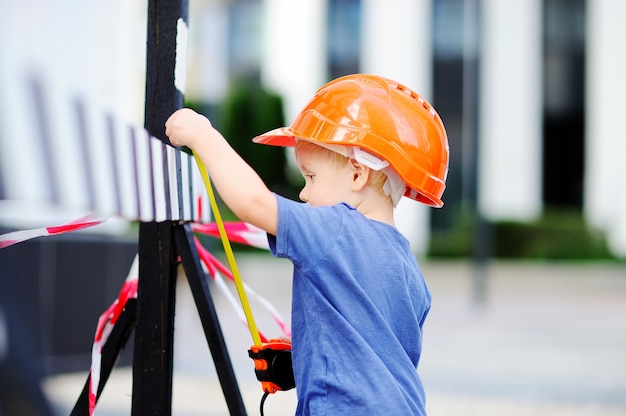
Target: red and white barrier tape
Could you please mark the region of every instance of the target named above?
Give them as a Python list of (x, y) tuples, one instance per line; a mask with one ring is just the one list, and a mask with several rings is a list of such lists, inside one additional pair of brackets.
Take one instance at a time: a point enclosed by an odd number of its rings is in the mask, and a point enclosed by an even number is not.
[[(266, 232), (259, 228), (244, 222), (225, 222), (224, 224), (229, 241), (264, 249), (269, 249)], [(195, 232), (218, 238), (220, 237), (218, 228), (216, 223), (212, 222), (213, 223), (196, 223), (192, 224), (192, 230)]]
[(97, 396), (96, 395), (100, 380), (102, 349), (106, 342), (117, 321), (125, 307), (128, 300), (137, 297), (139, 262), (138, 256), (136, 256), (126, 279), (121, 289), (118, 297), (113, 303), (99, 318), (94, 338), (92, 350), (92, 359), (90, 371), (90, 379), (88, 395), (89, 401), (89, 414), (93, 416), (95, 408)]
[(0, 235), (0, 249), (28, 240), (39, 237), (57, 235), (82, 229), (91, 227), (102, 223), (106, 221), (106, 219), (97, 219), (90, 215), (89, 215), (70, 222), (68, 223), (56, 226), (16, 231)]
[[(243, 324), (247, 326), (247, 322), (244, 315), (243, 310), (239, 302), (236, 301), (233, 295), (223, 283), (222, 275), (232, 282), (234, 279), (232, 274), (225, 265), (224, 265), (199, 243), (196, 238), (196, 245), (200, 258), (208, 273), (223, 293), (235, 310)], [(290, 327), (286, 323), (278, 311), (274, 308), (272, 304), (243, 282), (244, 289), (249, 298), (256, 301), (268, 312), (285, 336), (290, 337), (291, 333)], [(262, 342), (267, 342), (267, 338), (259, 331)]]

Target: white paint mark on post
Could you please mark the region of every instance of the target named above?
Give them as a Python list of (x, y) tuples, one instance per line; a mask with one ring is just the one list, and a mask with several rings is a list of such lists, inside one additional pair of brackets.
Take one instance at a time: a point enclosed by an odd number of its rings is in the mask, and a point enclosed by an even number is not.
[(188, 37), (188, 29), (187, 24), (180, 17), (177, 23), (177, 34), (176, 57), (174, 81), (176, 87), (184, 96), (186, 81), (186, 65), (187, 59)]

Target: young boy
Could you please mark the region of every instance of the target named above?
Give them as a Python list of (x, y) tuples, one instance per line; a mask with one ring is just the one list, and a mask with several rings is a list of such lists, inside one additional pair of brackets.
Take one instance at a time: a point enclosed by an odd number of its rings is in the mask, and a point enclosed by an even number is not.
[(297, 415), (425, 415), (425, 393), (416, 369), (421, 355), (422, 327), (430, 307), (431, 297), (408, 242), (394, 226), (393, 209), (403, 196), (440, 208), (448, 166), (448, 142), (443, 124), (434, 109), (417, 94), (396, 82), (377, 76), (357, 74), (336, 79), (322, 87), (290, 126), (274, 130), (255, 138), (254, 142), (282, 146), (294, 146), (297, 163), (306, 183), (299, 196), (304, 203), (288, 200), (271, 192), (257, 175), (232, 149), (220, 133), (213, 128), (208, 120), (188, 109), (179, 110), (166, 122), (166, 133), (174, 145), (191, 147), (205, 163), (216, 188), (223, 200), (240, 219), (267, 231), (272, 253), (276, 256), (289, 258), (294, 266), (292, 302), (292, 358), (298, 398)]

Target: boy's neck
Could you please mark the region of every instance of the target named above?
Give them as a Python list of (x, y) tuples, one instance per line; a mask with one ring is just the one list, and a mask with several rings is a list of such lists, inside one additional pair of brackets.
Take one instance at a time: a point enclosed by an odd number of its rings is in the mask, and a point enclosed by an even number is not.
[(394, 219), (393, 214), (393, 210), (389, 211), (391, 212), (380, 213), (378, 212), (374, 213), (374, 212), (367, 214), (369, 213), (363, 213), (366, 218), (387, 224), (391, 226), (395, 227)]
[(373, 220), (379, 221), (395, 227), (394, 216), (394, 208), (390, 198), (378, 192), (369, 193), (367, 196), (359, 201), (354, 207), (367, 218)]

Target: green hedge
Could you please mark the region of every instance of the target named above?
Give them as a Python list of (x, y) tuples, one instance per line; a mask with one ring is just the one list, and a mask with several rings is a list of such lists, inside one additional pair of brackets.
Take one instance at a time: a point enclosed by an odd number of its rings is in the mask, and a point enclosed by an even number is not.
[(581, 213), (573, 210), (559, 209), (546, 210), (538, 220), (531, 222), (521, 222), (505, 221), (488, 224), (486, 233), (483, 233), (484, 241), (476, 238), (476, 217), (469, 214), (459, 215), (457, 223), (448, 230), (433, 231), (429, 251), (429, 257), (473, 257), (476, 244), (489, 244), (488, 249), (492, 258), (511, 259), (543, 259), (566, 260), (618, 260), (611, 253), (603, 236), (593, 232), (588, 228)]

